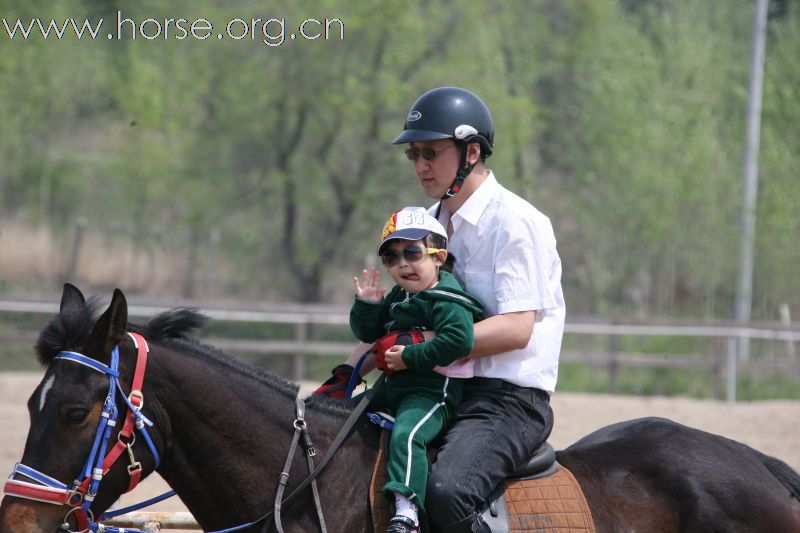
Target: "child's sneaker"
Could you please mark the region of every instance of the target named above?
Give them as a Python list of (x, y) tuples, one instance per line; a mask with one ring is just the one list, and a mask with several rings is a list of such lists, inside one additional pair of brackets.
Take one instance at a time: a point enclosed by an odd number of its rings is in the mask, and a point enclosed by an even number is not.
[(397, 515), (390, 519), (387, 530), (387, 533), (419, 533), (418, 524), (410, 518), (401, 515)]

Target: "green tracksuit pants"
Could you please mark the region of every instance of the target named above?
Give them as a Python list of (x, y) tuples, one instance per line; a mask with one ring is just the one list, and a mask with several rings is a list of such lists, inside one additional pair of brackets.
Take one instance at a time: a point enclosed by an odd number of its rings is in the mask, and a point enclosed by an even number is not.
[(424, 372), (406, 370), (390, 375), (369, 405), (372, 410), (387, 409), (393, 413), (395, 424), (390, 438), (388, 465), (388, 481), (382, 489), (384, 495), (393, 505), (395, 492), (406, 496), (423, 511), (429, 467), (426, 450), (427, 445), (443, 432), (452, 417), (455, 408), (461, 400), (462, 388), (461, 380), (446, 377), (432, 371)]

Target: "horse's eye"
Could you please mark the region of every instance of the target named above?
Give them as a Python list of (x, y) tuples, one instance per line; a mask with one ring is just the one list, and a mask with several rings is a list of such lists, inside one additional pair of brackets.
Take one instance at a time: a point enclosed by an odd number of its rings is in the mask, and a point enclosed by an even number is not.
[(88, 414), (88, 409), (82, 408), (72, 408), (67, 411), (65, 419), (66, 423), (72, 425), (76, 425), (82, 423), (86, 418)]

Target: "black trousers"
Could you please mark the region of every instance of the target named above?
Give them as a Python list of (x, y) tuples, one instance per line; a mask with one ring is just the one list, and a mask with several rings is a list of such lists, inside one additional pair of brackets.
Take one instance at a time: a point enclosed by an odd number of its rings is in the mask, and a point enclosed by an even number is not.
[(476, 526), (480, 516), (490, 503), (486, 499), (501, 482), (521, 464), (527, 461), (533, 453), (549, 436), (553, 425), (553, 414), (549, 404), (549, 394), (537, 389), (520, 387), (502, 380), (476, 377), (465, 381), (462, 403), (457, 407), (452, 424), (446, 432), (429, 476), (426, 506), (429, 518), (438, 531), (449, 533), (486, 531)]

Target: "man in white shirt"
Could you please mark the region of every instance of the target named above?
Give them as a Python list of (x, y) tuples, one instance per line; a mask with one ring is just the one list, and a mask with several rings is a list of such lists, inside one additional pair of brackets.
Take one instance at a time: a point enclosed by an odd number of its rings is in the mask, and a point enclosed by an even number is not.
[[(483, 301), (487, 318), (474, 325), (473, 378), (466, 380), (462, 404), (457, 408), (452, 426), (446, 431), (428, 482), (426, 508), (433, 526), (442, 533), (491, 532), (480, 516), (488, 506), (487, 498), (516, 466), (526, 462), (549, 435), (554, 421), (548, 398), (554, 393), (566, 310), (561, 285), (561, 265), (550, 220), (525, 200), (502, 187), (484, 163), (493, 151), (494, 126), (490, 112), (480, 98), (464, 89), (444, 86), (424, 93), (410, 109), (402, 132), (393, 144), (407, 144), (406, 154), (414, 163), (415, 172), (427, 197), (441, 200), (430, 210), (448, 231), (448, 249), (456, 259), (454, 274), (463, 287)], [(342, 398), (356, 362), (368, 346), (360, 344), (346, 363), (333, 369), (333, 376), (314, 393)], [(409, 533), (415, 530), (395, 524), (390, 533)], [(372, 369), (374, 364), (364, 364), (362, 374)]]
[(566, 310), (561, 285), (561, 265), (550, 220), (525, 200), (502, 187), (484, 163), (493, 150), (494, 127), (489, 109), (477, 96), (467, 90), (443, 86), (424, 93), (411, 107), (402, 133), (395, 139), (394, 144), (409, 144), (406, 153), (427, 196), (441, 201), (430, 209), (448, 231), (450, 238), (448, 248), (456, 258), (455, 275), (465, 289), (482, 300), (488, 317), (475, 325), (474, 378), (466, 381), (463, 403), (457, 409), (454, 422), (444, 437), (428, 482), (427, 510), (430, 519), (441, 532), (491, 532), (479, 515), (488, 507), (487, 496), (546, 440), (554, 422), (548, 399), (554, 391)]

